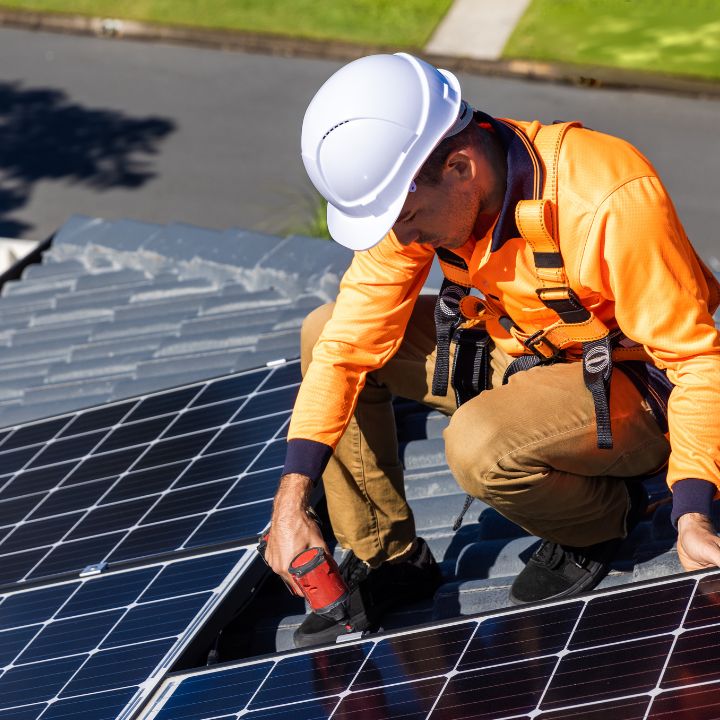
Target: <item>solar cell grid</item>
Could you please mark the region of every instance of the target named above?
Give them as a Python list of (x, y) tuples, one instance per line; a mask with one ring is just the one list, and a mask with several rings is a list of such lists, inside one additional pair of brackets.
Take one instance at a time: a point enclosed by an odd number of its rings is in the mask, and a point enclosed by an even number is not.
[[(335, 647), (289, 654), (272, 663), (262, 660), (211, 671), (198, 671), (169, 679), (158, 701), (142, 716), (148, 720), (207, 720), (223, 718), (355, 718), (366, 715), (373, 718), (428, 718), (432, 720), (538, 718), (545, 720), (639, 720), (643, 718), (701, 720), (720, 717), (720, 572), (666, 579), (637, 587), (615, 589), (576, 599), (387, 636), (372, 637)], [(244, 691), (234, 696), (232, 685), (242, 681)]]
[(16, 428), (8, 434), (0, 448), (0, 467), (6, 474), (0, 484), (0, 585), (78, 570), (89, 564), (142, 558), (189, 547), (246, 540), (257, 535), (269, 521), (271, 499), (283, 460), (286, 428), (300, 378), (298, 361), (275, 367), (265, 368)]
[(162, 680), (162, 675), (191, 639), (192, 629), (215, 608), (236, 579), (246, 568), (256, 554), (246, 547), (222, 552), (207, 553), (191, 559), (179, 559), (0, 594), (0, 717), (33, 720), (53, 718), (125, 718), (124, 709), (130, 704), (135, 706)]

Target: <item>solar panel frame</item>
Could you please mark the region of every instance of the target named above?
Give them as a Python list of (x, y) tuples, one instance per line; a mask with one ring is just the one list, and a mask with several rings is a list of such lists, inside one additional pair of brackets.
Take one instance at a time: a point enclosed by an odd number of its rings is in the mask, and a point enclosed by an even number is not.
[[(99, 562), (120, 562), (221, 543), (250, 541), (266, 527), (284, 450), (284, 435), (299, 382), (299, 361), (291, 360), (182, 386), (11, 428), (0, 439), (0, 468), (15, 468), (0, 478), (0, 586), (59, 575)], [(125, 483), (141, 486), (141, 477), (157, 476), (170, 466), (177, 474), (155, 493), (128, 494), (118, 499)], [(204, 429), (173, 436), (172, 429), (186, 418), (204, 412), (221, 414)], [(74, 447), (82, 456), (68, 460), (57, 450)], [(262, 433), (243, 445), (240, 435), (254, 433), (259, 427)], [(183, 512), (182, 498), (195, 500), (193, 511)], [(112, 441), (122, 435), (137, 445), (123, 446)], [(143, 442), (142, 431), (150, 427), (157, 435)], [(14, 436), (33, 440), (31, 447), (13, 441)], [(53, 434), (47, 443), (37, 442), (44, 432)], [(43, 466), (42, 455), (58, 462)], [(72, 504), (86, 497), (87, 508)], [(168, 463), (162, 464), (163, 455), (171, 452)], [(231, 505), (227, 498), (234, 497), (240, 504)], [(233, 387), (235, 392), (237, 397), (226, 396)], [(147, 458), (154, 451), (157, 462)], [(122, 528), (123, 512), (128, 520)]]
[[(331, 646), (288, 652), (169, 676), (140, 716), (144, 720), (203, 720), (244, 717), (343, 718), (360, 709), (374, 717), (395, 717), (399, 711), (404, 718), (487, 718), (493, 720), (539, 717), (543, 720), (666, 718), (701, 720), (701, 715), (677, 715), (684, 702), (694, 703), (695, 713), (707, 699), (706, 688), (720, 689), (720, 630), (720, 589), (720, 572), (716, 569), (664, 578), (660, 581), (633, 583), (552, 603), (536, 604), (440, 623), (432, 623), (399, 632), (377, 634)], [(349, 682), (328, 685), (328, 675), (344, 665), (340, 653), (361, 652)], [(246, 702), (232, 705), (232, 693), (224, 691), (227, 677), (240, 684), (254, 673), (258, 676)], [(189, 700), (194, 699), (196, 708), (205, 706), (204, 683), (212, 687), (216, 698), (229, 697), (225, 706), (215, 699), (210, 712), (193, 711)], [(644, 630), (620, 634), (617, 622), (637, 617)], [(421, 644), (431, 635), (457, 645), (451, 652), (440, 642), (436, 647)], [(652, 625), (652, 594), (662, 590), (655, 612), (660, 612), (657, 628)], [(387, 691), (403, 706), (389, 711), (382, 698)], [(441, 679), (442, 686), (428, 706), (427, 691)], [(267, 705), (263, 688), (271, 688), (279, 702)], [(711, 645), (716, 651), (703, 658), (697, 648)], [(647, 596), (651, 602), (646, 608), (630, 602)], [(716, 715), (720, 716), (720, 699), (715, 699)], [(310, 695), (302, 695), (302, 688), (311, 688)], [(669, 706), (675, 714), (662, 715)]]
[[(4, 641), (10, 633), (26, 632), (9, 654), (7, 641), (2, 643), (5, 652), (0, 669), (0, 717), (25, 717), (40, 720), (77, 716), (75, 705), (88, 706), (95, 700), (105, 704), (109, 719), (126, 720), (132, 718), (229, 594), (258, 562), (254, 545), (239, 546), (199, 553), (188, 557), (171, 557), (161, 561), (144, 562), (106, 572), (14, 589), (0, 594), (0, 636)], [(123, 664), (140, 658), (147, 647), (158, 651), (147, 660), (149, 671), (137, 682), (114, 687), (109, 671), (124, 673)], [(20, 681), (19, 692), (33, 692), (32, 703), (8, 704), (8, 698), (17, 694)], [(6, 677), (12, 672), (29, 677), (9, 682)], [(44, 682), (51, 696), (39, 697)], [(69, 666), (58, 674), (57, 669), (64, 662)], [(55, 671), (44, 678), (45, 666)], [(64, 650), (68, 642), (75, 645), (73, 651)], [(93, 720), (103, 720), (94, 708)], [(7, 626), (13, 620), (20, 623), (14, 627)]]

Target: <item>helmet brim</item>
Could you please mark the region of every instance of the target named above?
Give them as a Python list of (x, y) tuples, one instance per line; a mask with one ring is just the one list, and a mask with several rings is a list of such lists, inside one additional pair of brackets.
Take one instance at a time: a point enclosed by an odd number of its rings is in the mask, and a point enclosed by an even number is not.
[(391, 230), (402, 210), (407, 193), (396, 199), (386, 212), (378, 216), (356, 217), (345, 214), (329, 203), (327, 207), (327, 219), (328, 229), (332, 238), (340, 244), (354, 251), (361, 251), (369, 249), (379, 243)]

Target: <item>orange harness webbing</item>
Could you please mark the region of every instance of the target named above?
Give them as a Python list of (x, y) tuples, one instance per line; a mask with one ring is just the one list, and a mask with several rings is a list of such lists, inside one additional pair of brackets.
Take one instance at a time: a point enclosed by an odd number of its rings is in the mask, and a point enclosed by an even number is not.
[(611, 333), (602, 321), (584, 307), (576, 294), (568, 285), (563, 259), (557, 239), (557, 171), (561, 143), (568, 128), (581, 126), (576, 121), (541, 127), (534, 141), (535, 151), (545, 161), (545, 177), (542, 197), (518, 201), (515, 212), (515, 218), (519, 233), (532, 248), (538, 285), (536, 292), (540, 301), (558, 315), (558, 320), (540, 331), (526, 332), (510, 317), (502, 306), (488, 299), (468, 295), (471, 285), (467, 265), (462, 259), (443, 249), (437, 252), (441, 267), (445, 275), (435, 312), (438, 340), (436, 370), (433, 382), (433, 394), (445, 394), (447, 390), (450, 339), (463, 317), (477, 321), (492, 316), (527, 349), (528, 355), (520, 357), (513, 371), (564, 359), (564, 350), (581, 344), (584, 379), (595, 405), (598, 448), (612, 448), (609, 408), (609, 383), (612, 370), (613, 355), (628, 355), (636, 359), (647, 359), (643, 348), (612, 350), (622, 336), (619, 330)]

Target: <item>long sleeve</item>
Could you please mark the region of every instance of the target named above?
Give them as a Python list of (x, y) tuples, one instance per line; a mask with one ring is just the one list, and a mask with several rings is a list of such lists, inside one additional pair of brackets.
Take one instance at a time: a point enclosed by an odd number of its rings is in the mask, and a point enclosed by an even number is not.
[(716, 303), (717, 285), (703, 269), (683, 230), (671, 201), (658, 178), (649, 175), (630, 180), (612, 192), (599, 208), (590, 229), (587, 248), (594, 248), (593, 256), (601, 255), (603, 293), (615, 303), (615, 317), (620, 328), (627, 336), (645, 347), (658, 367), (666, 369), (668, 377), (675, 386), (669, 398), (668, 417), (671, 452), (668, 473), (668, 485), (687, 478), (709, 481), (720, 489), (720, 337), (715, 327), (709, 305)]
[(428, 274), (433, 258), (432, 248), (420, 246), (402, 247), (391, 232), (380, 244), (369, 250), (357, 253), (343, 279), (332, 318), (327, 324), (313, 352), (313, 359), (302, 382), (291, 420), (288, 436), (288, 450), (284, 472), (301, 472), (315, 479), (320, 475), (330, 454), (342, 435), (353, 413), (367, 373), (384, 365), (399, 348), (413, 307)]

